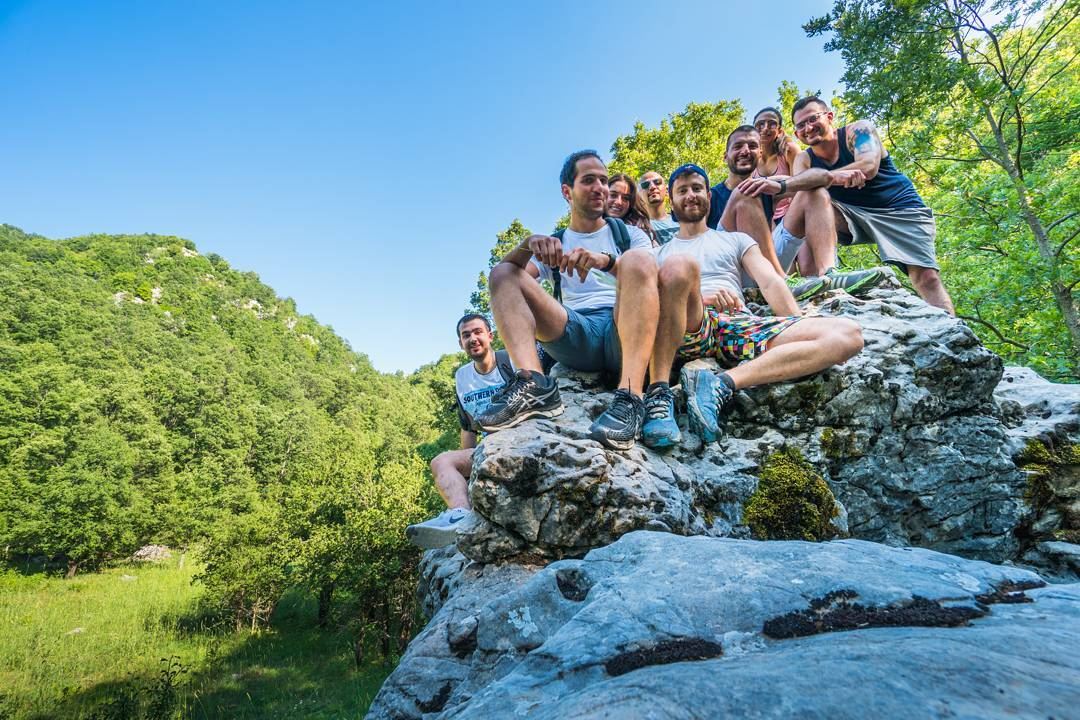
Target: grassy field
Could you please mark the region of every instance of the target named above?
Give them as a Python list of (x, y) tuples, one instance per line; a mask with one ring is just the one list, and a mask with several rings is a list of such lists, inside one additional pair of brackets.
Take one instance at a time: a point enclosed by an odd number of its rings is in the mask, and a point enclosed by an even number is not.
[(373, 666), (356, 671), (348, 637), (314, 628), (315, 604), (299, 597), (288, 597), (280, 604), (271, 629), (256, 633), (223, 631), (207, 628), (195, 614), (200, 588), (190, 581), (199, 568), (176, 557), (159, 565), (128, 565), (70, 579), (0, 569), (0, 720), (60, 718), (361, 718), (391, 667)]

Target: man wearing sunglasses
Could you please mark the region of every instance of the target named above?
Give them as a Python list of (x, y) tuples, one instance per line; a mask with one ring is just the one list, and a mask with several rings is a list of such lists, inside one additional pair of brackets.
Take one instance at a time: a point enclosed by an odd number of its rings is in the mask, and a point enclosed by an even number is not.
[(932, 213), (915, 190), (910, 179), (896, 168), (871, 122), (863, 120), (838, 128), (833, 125), (834, 115), (826, 103), (814, 95), (795, 102), (792, 114), (796, 135), (809, 148), (796, 157), (792, 177), (778, 181), (771, 178), (754, 178), (740, 185), (740, 190), (748, 195), (796, 193), (782, 223), (796, 238), (806, 238), (799, 262), (811, 273), (834, 277), (837, 244), (876, 243), (881, 259), (906, 271), (920, 297), (954, 315), (951, 299), (941, 280), (935, 253), (936, 227)]
[(660, 174), (654, 171), (649, 171), (644, 174), (639, 182), (639, 189), (645, 196), (650, 222), (660, 245), (666, 244), (678, 231), (678, 223), (672, 219), (666, 208), (668, 193), (666, 182)]

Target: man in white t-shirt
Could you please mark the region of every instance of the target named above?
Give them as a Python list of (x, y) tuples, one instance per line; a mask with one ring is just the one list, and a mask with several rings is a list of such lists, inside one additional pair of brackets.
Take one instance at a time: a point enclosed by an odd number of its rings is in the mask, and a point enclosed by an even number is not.
[(672, 220), (667, 209), (668, 190), (665, 179), (656, 171), (648, 171), (642, 175), (639, 184), (640, 191), (644, 194), (651, 224), (660, 245), (666, 244), (675, 234), (678, 230), (678, 223)]
[[(845, 361), (862, 350), (863, 342), (859, 324), (844, 318), (803, 318), (795, 300), (784, 279), (761, 252), (756, 242), (745, 233), (710, 230), (705, 223), (709, 213), (710, 191), (706, 171), (695, 165), (683, 165), (673, 172), (669, 182), (673, 211), (681, 226), (678, 234), (667, 244), (655, 250), (659, 267), (659, 288), (662, 310), (649, 371), (652, 378), (668, 379), (676, 356), (685, 360), (713, 356), (726, 369), (718, 374), (707, 370), (682, 371), (680, 378), (686, 398), (690, 424), (706, 442), (715, 440), (719, 432), (718, 415), (737, 389), (803, 377)], [(665, 447), (680, 441), (670, 389), (661, 381), (650, 386), (645, 399), (649, 418), (642, 433), (647, 446)], [(739, 281), (744, 270), (758, 285), (776, 317), (756, 317), (747, 312)], [(685, 309), (681, 318), (663, 311), (670, 307)]]
[[(652, 350), (659, 308), (656, 281), (657, 268), (648, 236), (639, 229), (604, 217), (609, 192), (607, 168), (594, 150), (583, 150), (568, 156), (560, 175), (562, 195), (570, 206), (570, 224), (560, 236), (533, 235), (503, 258), (490, 274), (491, 304), (495, 320), (517, 373), (477, 421), (486, 430), (504, 429), (532, 417), (551, 417), (563, 411), (556, 381), (543, 375), (535, 344), (538, 339), (546, 352), (563, 365), (583, 371), (619, 373), (619, 383), (611, 406), (590, 427), (590, 436), (613, 449), (632, 448), (643, 421), (642, 384)], [(557, 281), (561, 291), (561, 302), (547, 293), (536, 280)]]
[(457, 529), (468, 515), (470, 506), (467, 491), (467, 482), (471, 474), (473, 453), (477, 445), (479, 430), (474, 419), (487, 408), (496, 392), (505, 385), (513, 371), (505, 351), (493, 351), (493, 334), (487, 319), (480, 314), (467, 314), (457, 322), (458, 343), (472, 361), (456, 369), (455, 378), (461, 449), (445, 451), (432, 460), (431, 469), (437, 489), (449, 508), (434, 519), (409, 526), (405, 532), (410, 541), (426, 549), (441, 547), (455, 542)]

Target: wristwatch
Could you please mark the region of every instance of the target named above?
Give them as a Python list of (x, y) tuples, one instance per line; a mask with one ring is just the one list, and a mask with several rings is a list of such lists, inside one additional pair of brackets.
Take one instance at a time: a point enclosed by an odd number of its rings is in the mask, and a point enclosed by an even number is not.
[(604, 272), (610, 272), (614, 267), (616, 263), (616, 257), (610, 253), (604, 252), (602, 254), (608, 256), (608, 262), (601, 270)]
[(782, 179), (777, 181), (780, 187), (779, 194), (785, 194), (787, 189), (787, 185), (786, 180)]

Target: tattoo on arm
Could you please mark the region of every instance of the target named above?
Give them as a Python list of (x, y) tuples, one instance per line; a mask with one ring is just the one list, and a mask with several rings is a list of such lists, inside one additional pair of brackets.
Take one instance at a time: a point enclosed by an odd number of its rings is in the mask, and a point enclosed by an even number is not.
[(868, 123), (859, 123), (851, 128), (851, 133), (849, 141), (851, 145), (850, 149), (856, 157), (868, 153), (881, 152), (882, 145), (881, 144), (874, 127)]

